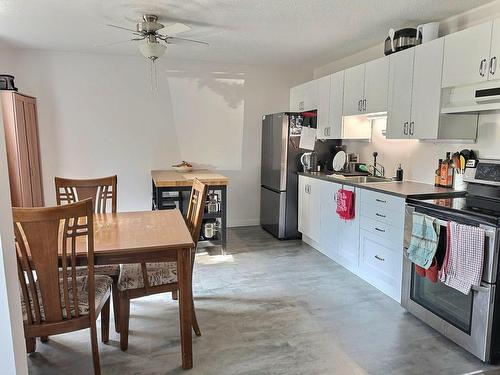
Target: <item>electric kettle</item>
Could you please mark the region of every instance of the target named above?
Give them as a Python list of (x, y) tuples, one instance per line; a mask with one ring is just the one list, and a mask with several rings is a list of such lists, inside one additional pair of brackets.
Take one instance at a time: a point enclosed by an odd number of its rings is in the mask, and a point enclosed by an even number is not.
[(316, 168), (318, 163), (317, 158), (317, 154), (314, 152), (307, 152), (303, 154), (302, 154), (300, 158), (300, 161), (303, 167), (303, 171), (306, 172), (310, 172), (315, 171)]

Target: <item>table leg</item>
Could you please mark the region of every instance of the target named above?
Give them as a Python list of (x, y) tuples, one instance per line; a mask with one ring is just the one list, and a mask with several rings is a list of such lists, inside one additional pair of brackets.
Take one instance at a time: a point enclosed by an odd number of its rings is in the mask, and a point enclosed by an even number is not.
[(180, 249), (177, 251), (178, 267), (179, 302), (180, 326), (182, 359), (182, 369), (189, 369), (193, 367), (192, 350), (192, 276), (191, 253), (191, 249)]

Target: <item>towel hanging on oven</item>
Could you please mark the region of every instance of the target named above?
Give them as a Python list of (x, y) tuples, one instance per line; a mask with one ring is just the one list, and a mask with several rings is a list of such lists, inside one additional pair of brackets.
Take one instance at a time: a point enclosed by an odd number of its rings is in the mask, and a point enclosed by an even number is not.
[(431, 265), (437, 249), (439, 240), (439, 236), (435, 226), (435, 219), (426, 215), (418, 213), (413, 213), (413, 220), (411, 237), (408, 249), (408, 257), (410, 261), (427, 270)]
[(449, 286), (465, 294), (469, 294), (470, 290), (473, 285), (479, 285), (482, 278), (484, 255), (485, 229), (478, 227), (461, 224), (451, 221), (447, 225), (447, 249), (440, 275), (440, 280)]

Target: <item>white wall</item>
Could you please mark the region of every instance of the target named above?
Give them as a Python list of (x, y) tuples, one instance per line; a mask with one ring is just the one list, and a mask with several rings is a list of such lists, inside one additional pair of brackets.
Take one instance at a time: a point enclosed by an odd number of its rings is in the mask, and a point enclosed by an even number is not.
[(3, 66), (0, 61), (0, 70), (13, 73), (20, 91), (37, 97), (41, 145), (42, 165), (46, 204), (54, 204), (53, 176), (84, 177), (118, 174), (119, 210), (139, 210), (150, 209), (151, 201), (150, 169), (166, 169), (182, 160), (194, 162), (195, 166), (215, 169), (231, 178), (228, 194), (228, 225), (250, 225), (259, 223), (261, 119), (262, 114), (287, 110), (289, 86), (312, 78), (311, 72), (295, 69), (216, 64), (190, 61), (171, 61), (168, 57), (158, 60), (159, 89), (156, 93), (150, 90), (148, 61), (140, 56), (119, 56), (22, 50), (14, 52), (15, 65)]
[[(13, 240), (14, 236), (12, 222), (12, 210), (10, 196), (9, 180), (3, 176), (7, 176), (8, 172), (6, 154), (4, 132), (0, 130), (0, 176), (2, 176), (0, 180), (0, 290), (0, 354), (1, 372), (7, 374), (28, 374), (22, 322), (22, 317), (17, 270), (17, 264)], [(4, 127), (0, 107), (0, 129)]]
[[(500, 158), (500, 112), (491, 112), (479, 116), (478, 136), (476, 144), (457, 144), (441, 142), (424, 142), (405, 140), (388, 140), (380, 133), (385, 127), (385, 120), (374, 120), (372, 142), (345, 141), (348, 152), (359, 153), (363, 162), (371, 162), (373, 158), (372, 153), (376, 150), (379, 154), (378, 161), (386, 167), (386, 175), (393, 176), (398, 165), (400, 162), (405, 172), (405, 179), (430, 183), (434, 183), (434, 172), (437, 167), (437, 160), (444, 157), (447, 150), (452, 152), (466, 148), (471, 148), (478, 151), (480, 157), (487, 158)], [(500, 17), (500, 1), (496, 1), (462, 14), (454, 16), (442, 21), (440, 25), (440, 35), (444, 35), (496, 18)], [(383, 56), (383, 43), (346, 57), (316, 68), (313, 73), (314, 77), (318, 78), (377, 58)]]

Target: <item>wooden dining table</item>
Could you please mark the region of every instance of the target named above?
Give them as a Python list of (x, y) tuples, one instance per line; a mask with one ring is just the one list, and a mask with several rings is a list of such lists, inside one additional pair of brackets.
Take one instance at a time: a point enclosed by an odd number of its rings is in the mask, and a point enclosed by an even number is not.
[[(192, 335), (191, 331), (192, 323), (192, 275), (191, 250), (194, 246), (192, 238), (181, 213), (177, 208), (172, 210), (108, 213), (94, 215), (94, 262), (98, 265), (153, 262), (176, 261), (179, 293), (180, 332), (181, 338), (182, 366), (185, 370), (193, 367), (192, 352)], [(86, 251), (76, 252), (77, 259), (81, 260), (80, 264), (85, 264)]]

